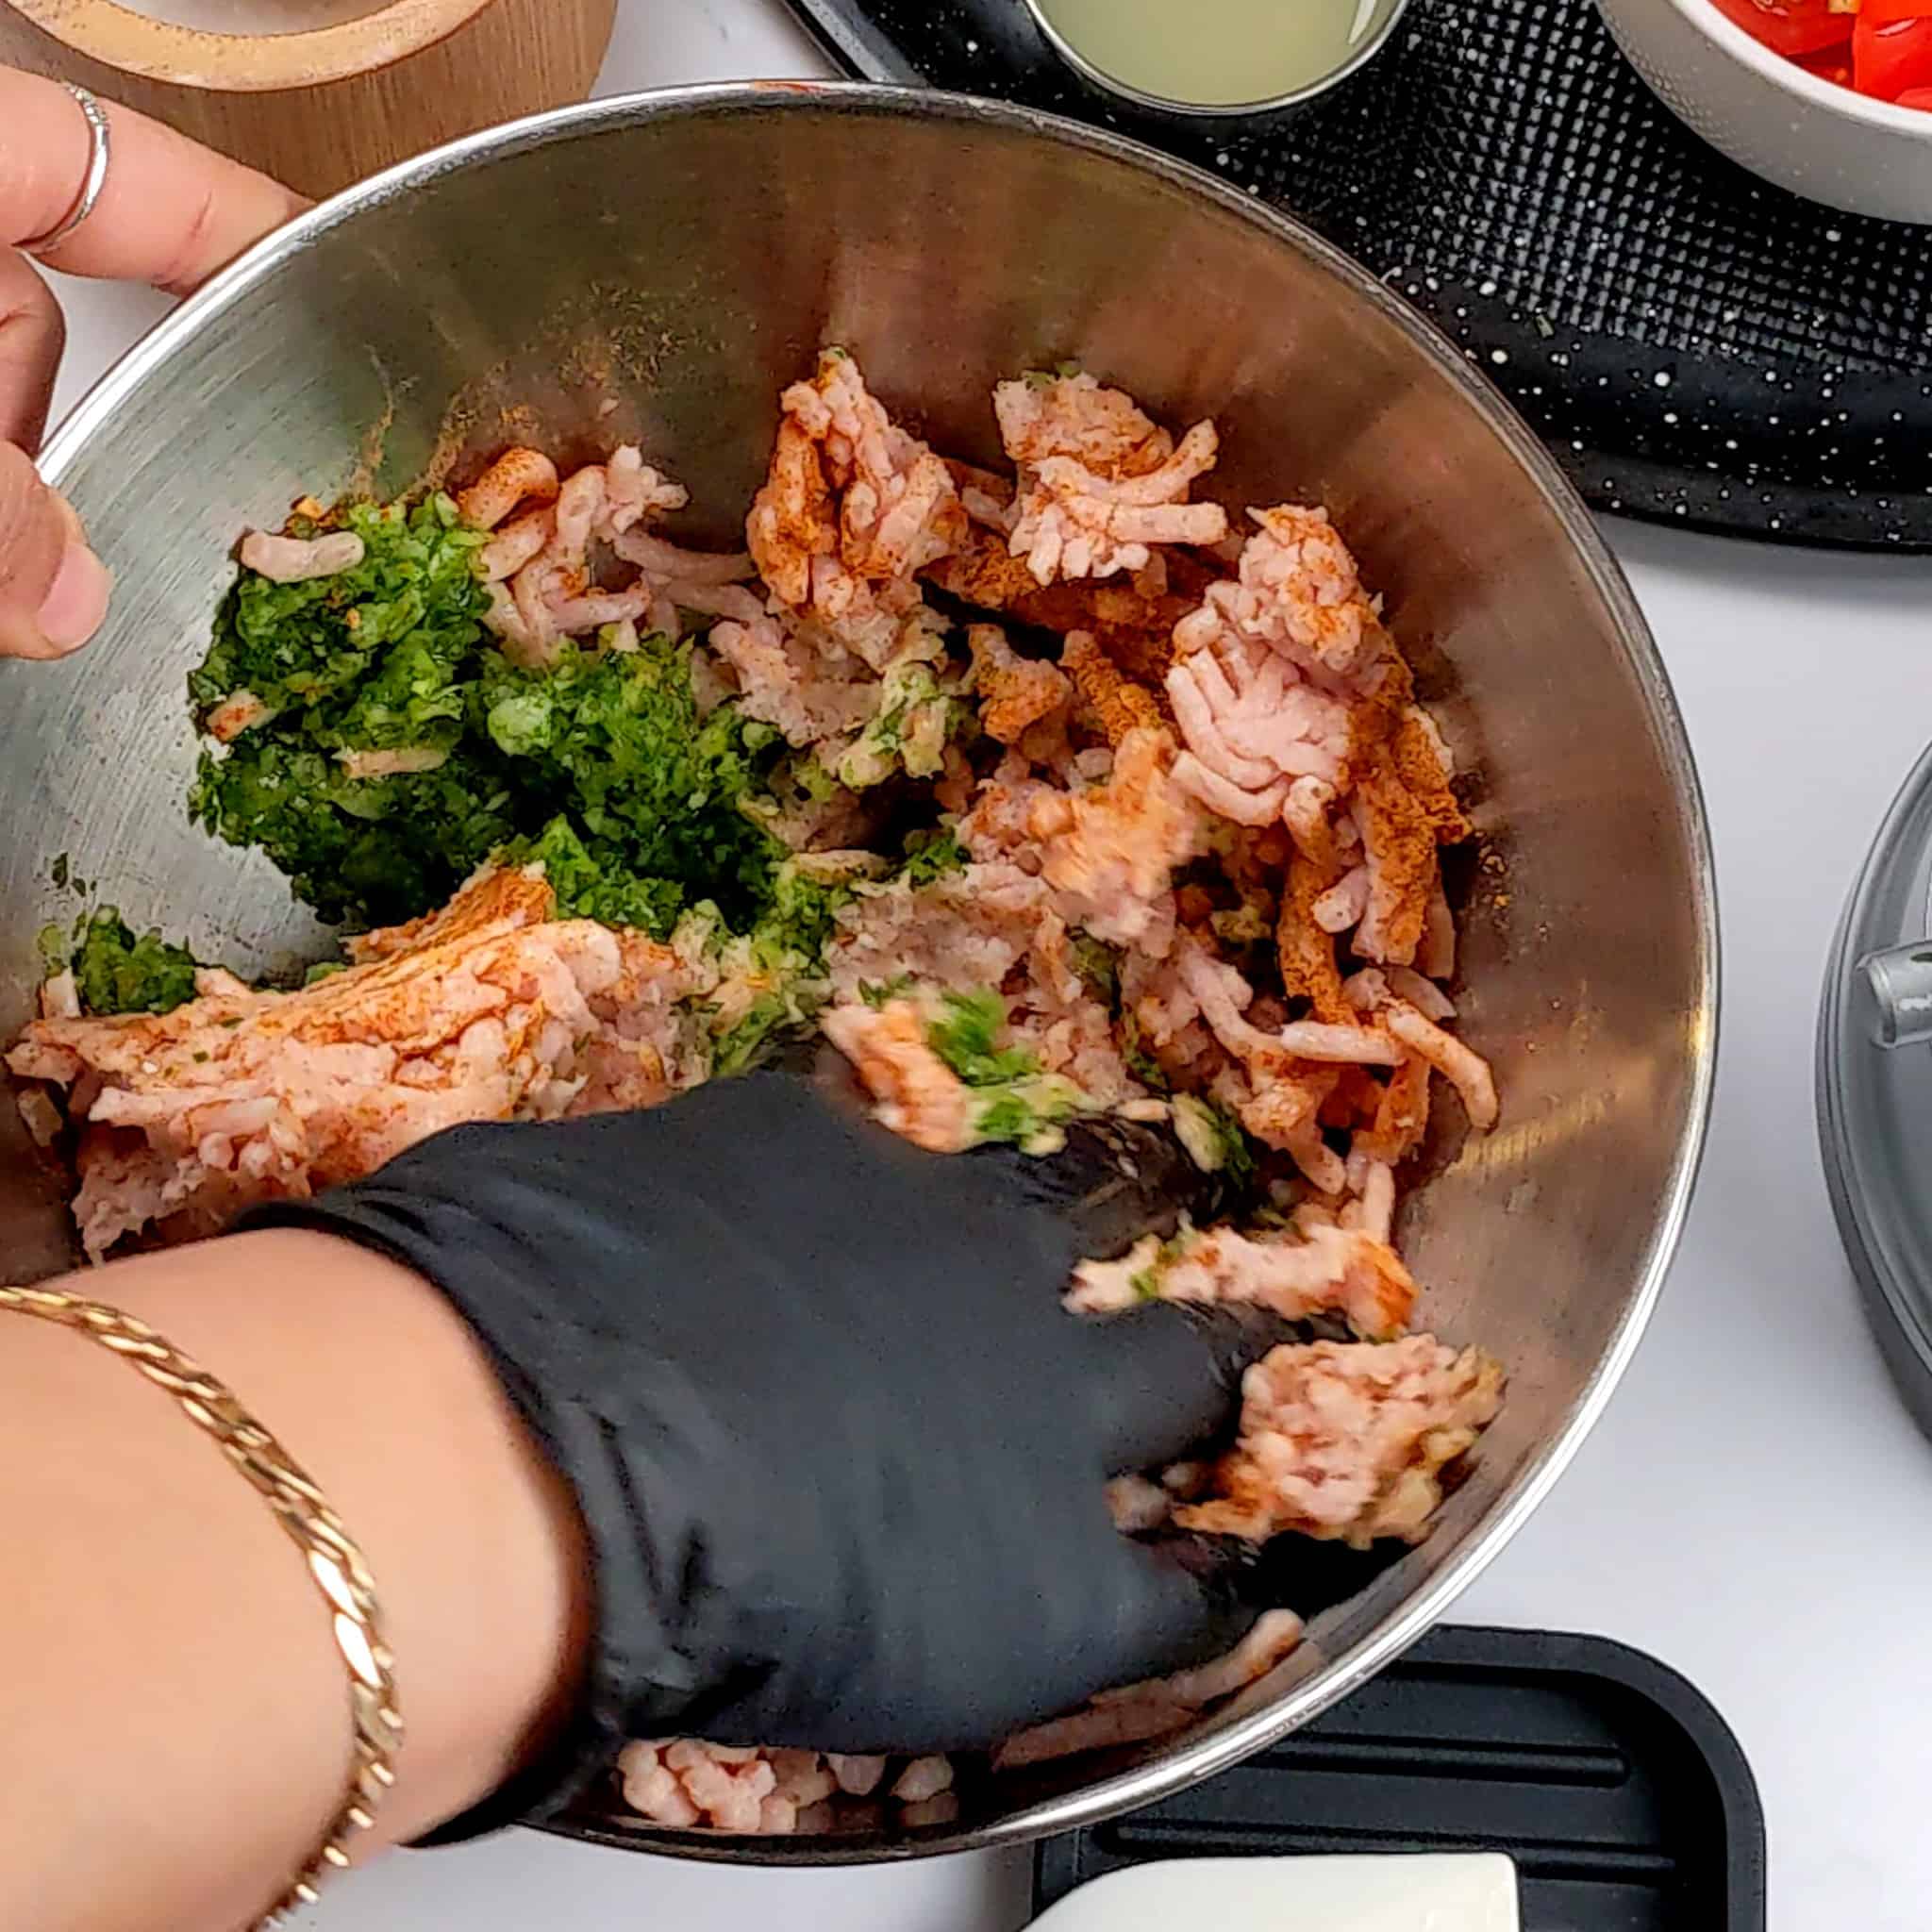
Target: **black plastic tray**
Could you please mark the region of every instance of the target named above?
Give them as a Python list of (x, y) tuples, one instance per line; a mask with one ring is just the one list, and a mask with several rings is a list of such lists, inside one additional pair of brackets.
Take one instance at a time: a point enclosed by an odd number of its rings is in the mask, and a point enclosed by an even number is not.
[(1510, 396), (1595, 508), (1773, 541), (1890, 549), (1932, 549), (1932, 230), (1841, 215), (1755, 181), (1686, 131), (1643, 86), (1610, 41), (1591, 0), (1415, 0), (1392, 42), (1356, 77), (1294, 118), (1213, 121), (1141, 112), (1087, 85), (1052, 54), (1019, 0), (791, 0), (794, 9), (850, 74), (1003, 98), (1107, 125), (1187, 158), (1302, 216), (1417, 304)]
[(1132, 1863), (1191, 1856), (1499, 1851), (1517, 1860), (1524, 1932), (1762, 1932), (1766, 1922), (1765, 1834), (1757, 1784), (1736, 1738), (1709, 1703), (1681, 1676), (1632, 1648), (1590, 1636), (1452, 1626), (1434, 1631), (1362, 1690), (1282, 1743), (1202, 1786), (1136, 1814), (1044, 1841), (1036, 1854), (1036, 1911), (1087, 1880)]

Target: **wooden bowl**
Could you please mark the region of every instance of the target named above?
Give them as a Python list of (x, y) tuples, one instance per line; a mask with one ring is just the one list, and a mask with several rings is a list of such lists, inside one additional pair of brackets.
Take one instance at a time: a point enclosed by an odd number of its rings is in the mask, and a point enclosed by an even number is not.
[[(522, 115), (586, 97), (610, 38), (616, 0), (153, 0), (147, 12), (109, 0), (0, 0), (0, 60), (58, 79), (75, 81), (144, 112), (311, 195), (323, 195), (447, 140)], [(235, 33), (191, 22), (261, 22), (261, 30)]]

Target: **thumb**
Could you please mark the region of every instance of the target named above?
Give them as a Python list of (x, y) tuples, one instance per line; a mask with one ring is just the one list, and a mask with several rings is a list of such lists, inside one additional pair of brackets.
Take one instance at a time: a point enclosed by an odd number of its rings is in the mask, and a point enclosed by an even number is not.
[(1174, 1538), (1150, 1543), (1114, 1534), (1104, 1561), (1093, 1576), (1079, 1660), (1093, 1688), (1147, 1681), (1205, 1664), (1229, 1652), (1255, 1620), (1255, 1607), (1242, 1599), (1236, 1567), (1222, 1551), (1198, 1539)]
[(1259, 1308), (1157, 1302), (1082, 1325), (1080, 1344), (1089, 1360), (1079, 1387), (1104, 1476), (1154, 1469), (1224, 1444), (1239, 1415), (1244, 1371), (1295, 1333), (1286, 1323)]
[(69, 505), (42, 481), (26, 453), (9, 443), (0, 443), (0, 657), (51, 658), (64, 656), (89, 641), (106, 615), (109, 590), (108, 573), (88, 545), (79, 520)]

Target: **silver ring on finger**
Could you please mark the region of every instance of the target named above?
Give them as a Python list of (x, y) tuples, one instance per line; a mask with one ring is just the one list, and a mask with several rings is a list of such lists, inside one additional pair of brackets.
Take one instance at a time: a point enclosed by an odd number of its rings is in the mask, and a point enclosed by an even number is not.
[(67, 214), (55, 227), (42, 236), (17, 244), (23, 253), (41, 258), (69, 240), (94, 212), (107, 178), (110, 156), (110, 129), (107, 113), (95, 96), (88, 89), (69, 81), (59, 83), (73, 98), (89, 125), (91, 145), (87, 168), (78, 194)]

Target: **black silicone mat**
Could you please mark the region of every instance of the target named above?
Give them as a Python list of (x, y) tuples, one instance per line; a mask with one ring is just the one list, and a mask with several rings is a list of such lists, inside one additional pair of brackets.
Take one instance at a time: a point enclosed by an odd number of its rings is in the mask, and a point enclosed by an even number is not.
[(1758, 183), (1685, 131), (1649, 92), (1611, 42), (1591, 0), (1414, 0), (1395, 40), (1351, 82), (1288, 121), (1182, 119), (1133, 111), (1075, 77), (1044, 43), (1019, 0), (791, 0), (834, 58), (855, 75), (1004, 98), (1108, 125), (1206, 167), (1300, 215), (1413, 300), (1509, 394), (1595, 508), (1778, 541), (1932, 550), (1932, 230), (1838, 214)]
[(1766, 1921), (1765, 1832), (1757, 1785), (1734, 1736), (1708, 1702), (1683, 1678), (1644, 1655), (1600, 1638), (1454, 1626), (1434, 1631), (1380, 1675), (1310, 1725), (1224, 1774), (1145, 1810), (1042, 1842), (1036, 1855), (1036, 1910), (1087, 1880), (1135, 1862), (1197, 1856), (1478, 1851), (1507, 1853), (1516, 1860), (1524, 1932), (1763, 1932)]

